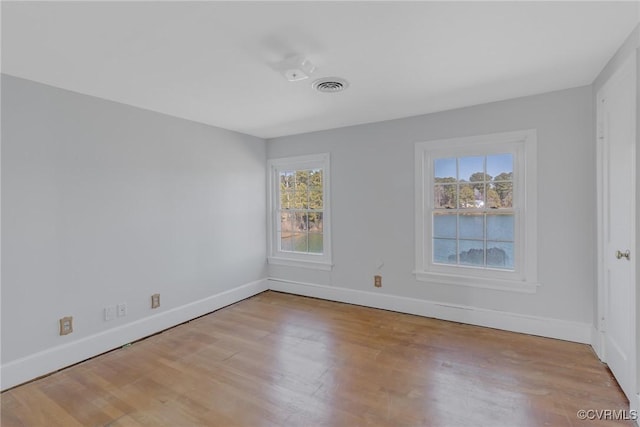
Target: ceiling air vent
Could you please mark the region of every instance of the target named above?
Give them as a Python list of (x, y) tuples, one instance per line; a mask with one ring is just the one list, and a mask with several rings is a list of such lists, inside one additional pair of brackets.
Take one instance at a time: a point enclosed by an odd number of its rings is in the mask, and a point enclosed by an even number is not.
[(341, 78), (335, 77), (328, 77), (319, 79), (313, 82), (312, 87), (316, 90), (320, 92), (327, 93), (333, 93), (340, 92), (348, 88), (349, 84), (346, 80)]

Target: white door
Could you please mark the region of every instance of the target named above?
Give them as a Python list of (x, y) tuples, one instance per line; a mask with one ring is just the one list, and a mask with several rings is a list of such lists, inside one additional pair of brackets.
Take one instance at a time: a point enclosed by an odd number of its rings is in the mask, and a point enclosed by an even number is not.
[(635, 130), (636, 92), (635, 88), (636, 70), (635, 55), (632, 55), (599, 92), (598, 101), (598, 134), (600, 146), (602, 175), (601, 248), (603, 256), (603, 288), (600, 295), (604, 300), (604, 355), (607, 363), (630, 401), (635, 394), (635, 299), (635, 260), (639, 254), (632, 253), (635, 246)]

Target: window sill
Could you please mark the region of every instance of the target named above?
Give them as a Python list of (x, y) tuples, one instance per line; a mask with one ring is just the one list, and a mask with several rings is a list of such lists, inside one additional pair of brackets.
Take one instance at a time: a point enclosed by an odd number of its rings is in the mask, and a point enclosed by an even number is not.
[(425, 271), (414, 271), (417, 280), (426, 282), (451, 285), (455, 285), (512, 292), (527, 293), (531, 294), (536, 293), (539, 283), (530, 282), (515, 280), (511, 280), (491, 278), (466, 276), (437, 273)]
[(333, 264), (326, 262), (318, 261), (314, 261), (295, 259), (279, 257), (268, 257), (268, 262), (269, 264), (303, 268), (319, 270), (326, 271), (332, 271)]

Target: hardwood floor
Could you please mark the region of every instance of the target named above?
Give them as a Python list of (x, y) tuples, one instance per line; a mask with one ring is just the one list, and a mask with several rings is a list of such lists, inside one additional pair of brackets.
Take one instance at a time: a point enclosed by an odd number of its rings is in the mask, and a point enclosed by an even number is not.
[(273, 292), (269, 291), (126, 347), (98, 357), (2, 394), (2, 427), (21, 426), (243, 426), (247, 427), (272, 426), (435, 426), (451, 427), (474, 426), (594, 426), (633, 425), (632, 421), (580, 421), (577, 410), (628, 410), (628, 403), (606, 367), (597, 360), (590, 346)]

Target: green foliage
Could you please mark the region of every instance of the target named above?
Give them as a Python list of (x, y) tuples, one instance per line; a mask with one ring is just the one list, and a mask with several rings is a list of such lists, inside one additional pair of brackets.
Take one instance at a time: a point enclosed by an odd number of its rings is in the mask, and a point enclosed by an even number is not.
[(486, 193), (485, 205), (489, 208), (505, 208), (512, 207), (513, 195), (513, 172), (508, 173), (504, 172), (494, 177), (482, 172), (476, 172), (471, 175), (469, 182), (463, 180), (457, 181), (455, 177), (437, 178), (434, 179), (434, 201), (436, 208), (454, 209), (458, 207), (458, 202), (460, 208), (471, 208), (476, 207), (476, 199), (481, 199), (482, 195)]
[(513, 207), (512, 199), (513, 201), (513, 172), (505, 173), (503, 172), (495, 177), (493, 181), (492, 186), (495, 190), (502, 204), (498, 207)]
[(477, 173), (473, 173), (470, 177), (470, 182), (474, 183), (472, 186), (473, 189), (482, 193), (484, 193), (485, 189), (485, 181), (491, 181), (491, 176), (482, 172), (475, 172)]
[(482, 182), (491, 180), (491, 176), (482, 172), (475, 172), (477, 173), (473, 173), (470, 177), (470, 182)]
[(323, 210), (323, 187), (322, 170), (307, 170), (289, 171), (281, 172), (280, 177), (280, 186), (281, 208), (285, 210), (289, 209), (302, 210)]
[(492, 208), (500, 208), (502, 205), (499, 195), (495, 189), (491, 188), (487, 191), (487, 201), (486, 203), (487, 207)]
[(459, 192), (459, 200), (460, 208), (471, 208), (475, 207), (475, 196), (474, 191), (472, 186), (468, 184), (461, 184)]
[(457, 200), (456, 196), (457, 190), (455, 183), (458, 181), (453, 177), (449, 177), (445, 178), (435, 178), (435, 184), (454, 184), (452, 185), (434, 185), (434, 202), (436, 207), (441, 208), (453, 209), (457, 207)]

